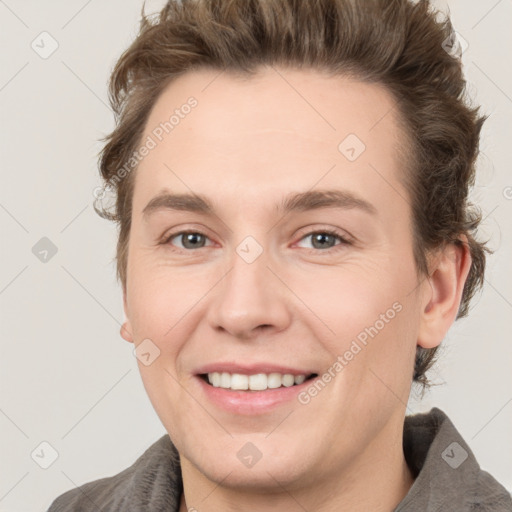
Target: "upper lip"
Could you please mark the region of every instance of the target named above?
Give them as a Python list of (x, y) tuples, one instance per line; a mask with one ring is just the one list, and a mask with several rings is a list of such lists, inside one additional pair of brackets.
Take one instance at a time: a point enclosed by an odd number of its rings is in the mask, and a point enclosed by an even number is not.
[(225, 372), (233, 374), (253, 375), (260, 373), (271, 374), (269, 373), (291, 374), (295, 376), (300, 375), (308, 376), (316, 372), (312, 371), (313, 370), (294, 368), (264, 362), (258, 363), (244, 364), (229, 362), (217, 362), (215, 363), (210, 363), (197, 368), (194, 373), (199, 375), (216, 372)]

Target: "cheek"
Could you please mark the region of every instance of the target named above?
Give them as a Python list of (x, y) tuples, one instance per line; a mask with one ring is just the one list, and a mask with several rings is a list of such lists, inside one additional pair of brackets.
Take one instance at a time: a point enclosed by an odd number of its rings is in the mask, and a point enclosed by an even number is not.
[(187, 268), (172, 267), (167, 265), (160, 259), (134, 254), (128, 277), (128, 303), (132, 327), (137, 337), (149, 337), (153, 336), (161, 339), (170, 335), (170, 330), (190, 311), (207, 290), (205, 280), (196, 272), (191, 271), (191, 267)]
[(382, 270), (372, 272), (368, 270), (346, 265), (342, 268), (332, 270), (329, 275), (304, 283), (304, 297), (308, 297), (313, 306), (326, 317), (326, 321), (331, 322), (333, 331), (346, 337), (355, 335), (357, 330), (374, 324), (382, 314), (392, 307), (402, 294), (400, 287), (394, 279), (390, 278), (390, 273)]
[(171, 321), (172, 317), (173, 305), (164, 288), (150, 286), (150, 281), (138, 282), (132, 279), (132, 287), (129, 292), (130, 296), (129, 300), (130, 320), (136, 342), (146, 338), (160, 338), (164, 332), (172, 326)]
[[(311, 305), (311, 309), (320, 312), (319, 316), (332, 332), (322, 337), (331, 354), (346, 356), (347, 366), (360, 369), (361, 365), (384, 368), (386, 373), (409, 361), (415, 348), (418, 325), (418, 312), (416, 295), (412, 292), (417, 284), (414, 267), (405, 263), (400, 266), (381, 268), (374, 272), (333, 272), (331, 278)], [(351, 364), (357, 359), (361, 364)], [(321, 279), (317, 286), (324, 285)]]

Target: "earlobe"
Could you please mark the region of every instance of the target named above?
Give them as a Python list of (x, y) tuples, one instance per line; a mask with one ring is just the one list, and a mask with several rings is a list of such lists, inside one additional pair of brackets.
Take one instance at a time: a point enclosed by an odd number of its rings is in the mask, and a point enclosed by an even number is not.
[(131, 327), (129, 321), (125, 321), (122, 325), (120, 329), (120, 333), (122, 338), (129, 342), (133, 343), (133, 337), (131, 333)]
[(132, 329), (130, 323), (128, 310), (127, 303), (126, 293), (127, 292), (123, 291), (123, 308), (125, 319), (120, 329), (120, 334), (122, 338), (129, 342), (133, 343)]
[(424, 348), (433, 348), (439, 345), (445, 337), (450, 327), (456, 319), (460, 304), (465, 283), (471, 267), (471, 257), (467, 239), (464, 235), (459, 244), (451, 243), (446, 245), (438, 254), (425, 284), (429, 289), (425, 296), (421, 311), (420, 325), (417, 344)]

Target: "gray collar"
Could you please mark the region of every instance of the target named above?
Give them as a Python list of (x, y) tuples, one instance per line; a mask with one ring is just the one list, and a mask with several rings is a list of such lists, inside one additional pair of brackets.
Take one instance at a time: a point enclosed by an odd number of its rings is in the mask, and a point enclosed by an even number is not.
[[(405, 458), (415, 480), (408, 493), (393, 512), (434, 512), (448, 511), (512, 512), (512, 498), (505, 488), (488, 473), (481, 470), (471, 450), (444, 412), (434, 407), (428, 412), (405, 417), (403, 443)], [(183, 486), (178, 452), (170, 440), (169, 435), (165, 434), (145, 451), (130, 467), (113, 476), (89, 482), (58, 497), (52, 504), (48, 512), (100, 511), (105, 512), (178, 512)]]

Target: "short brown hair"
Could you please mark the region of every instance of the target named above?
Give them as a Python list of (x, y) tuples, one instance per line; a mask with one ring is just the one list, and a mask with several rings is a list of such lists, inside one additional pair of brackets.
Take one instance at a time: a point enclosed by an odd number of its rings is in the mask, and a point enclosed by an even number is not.
[[(139, 145), (149, 114), (159, 95), (172, 80), (193, 69), (207, 68), (230, 71), (251, 77), (261, 65), (278, 65), (327, 71), (334, 75), (351, 75), (365, 81), (383, 84), (394, 95), (402, 121), (407, 128), (407, 142), (410, 165), (402, 177), (410, 196), (414, 229), (414, 256), (419, 275), (428, 276), (427, 254), (432, 250), (449, 243), (461, 244), (460, 235), (466, 235), (472, 260), (457, 318), (467, 315), (471, 298), (483, 283), (487, 246), (474, 238), (481, 219), (480, 211), (468, 202), (468, 195), (475, 178), (475, 163), (483, 118), (465, 102), (465, 84), (460, 61), (443, 49), (454, 33), (449, 18), (440, 19), (428, 1), (393, 0), (236, 0), (170, 0), (153, 21), (142, 9), (139, 35), (117, 62), (110, 78), (109, 97), (116, 119), (116, 128), (103, 140), (107, 142), (101, 152), (100, 169), (104, 181), (115, 190), (116, 199), (113, 211), (94, 206), (101, 216), (117, 221), (119, 228), (116, 259), (118, 278), (126, 291), (128, 244), (131, 222), (134, 173), (120, 179), (118, 174)], [(428, 350), (418, 346), (412, 379), (426, 388), (431, 385), (425, 373), (433, 365), (438, 347)]]

